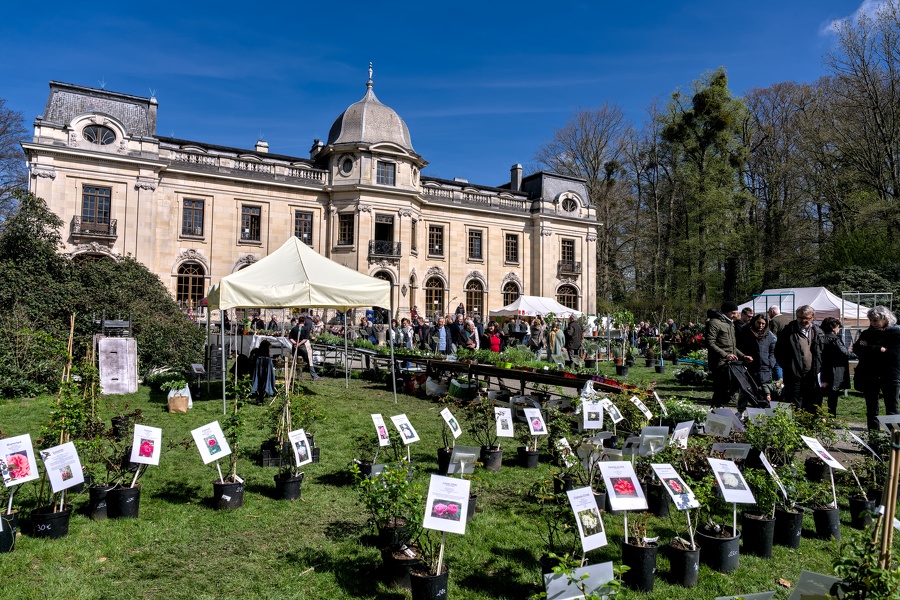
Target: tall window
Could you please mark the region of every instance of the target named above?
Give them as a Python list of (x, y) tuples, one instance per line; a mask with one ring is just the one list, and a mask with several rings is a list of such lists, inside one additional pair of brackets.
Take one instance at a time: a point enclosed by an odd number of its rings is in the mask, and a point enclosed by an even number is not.
[(444, 256), (444, 230), (443, 226), (433, 225), (429, 225), (428, 236), (428, 254), (434, 256)]
[(468, 253), (469, 259), (478, 260), (483, 260), (482, 235), (482, 230), (469, 230), (468, 235)]
[(563, 285), (558, 288), (557, 293), (557, 301), (564, 306), (574, 310), (578, 310), (578, 296), (577, 291), (573, 286), (567, 285)]
[(418, 220), (411, 220), (411, 242), (410, 247), (412, 252), (417, 252)]
[(484, 291), (481, 282), (475, 279), (471, 279), (466, 285), (466, 308), (470, 311), (476, 314), (480, 314), (484, 317)]
[(517, 284), (513, 282), (509, 282), (504, 285), (502, 290), (503, 298), (503, 307), (513, 303), (520, 297), (521, 293)]
[(261, 241), (261, 208), (257, 206), (251, 206), (243, 205), (241, 216), (241, 240), (252, 241)]
[(83, 185), (82, 221), (86, 223), (110, 224), (111, 199), (111, 188)]
[(385, 185), (395, 185), (395, 175), (396, 165), (392, 163), (377, 161), (377, 183)]
[(575, 262), (575, 241), (571, 239), (561, 239), (561, 255), (560, 260), (567, 262)]
[(196, 263), (185, 263), (180, 266), (178, 270), (176, 293), (176, 300), (182, 308), (193, 308), (198, 307), (204, 296), (205, 284), (205, 280), (203, 267)]
[(200, 200), (184, 199), (183, 204), (182, 231), (182, 235), (191, 236), (203, 236), (204, 216), (204, 200)]
[(350, 213), (343, 213), (338, 215), (338, 245), (353, 245), (354, 241), (354, 223), (355, 221), (354, 214)]
[(505, 234), (505, 262), (519, 264), (519, 237), (515, 234)]
[(313, 242), (312, 231), (313, 212), (295, 211), (294, 230), (294, 236), (298, 238), (306, 244), (311, 246)]
[(436, 277), (432, 277), (425, 282), (425, 290), (426, 309), (428, 316), (439, 315), (444, 315), (444, 286), (442, 280)]

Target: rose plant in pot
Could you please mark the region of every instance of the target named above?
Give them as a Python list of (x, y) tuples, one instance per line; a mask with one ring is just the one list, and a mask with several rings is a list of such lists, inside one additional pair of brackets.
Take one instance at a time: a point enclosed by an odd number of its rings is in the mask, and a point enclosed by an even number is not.
[(772, 476), (764, 469), (748, 469), (743, 470), (743, 475), (755, 498), (756, 504), (747, 506), (742, 513), (742, 525), (743, 547), (746, 553), (768, 559), (772, 557), (775, 529), (775, 511), (779, 498), (783, 498), (777, 484)]
[(712, 569), (727, 574), (739, 567), (740, 530), (734, 531), (731, 507), (724, 502), (713, 474), (711, 472), (701, 479), (688, 481), (699, 503), (696, 538), (701, 547), (700, 560)]
[(496, 427), (496, 420), (493, 403), (484, 397), (480, 397), (465, 406), (463, 415), (466, 425), (466, 429), (477, 443), (481, 445), (481, 454), (480, 461), (485, 469), (491, 471), (500, 471), (502, 464), (502, 450), (499, 445)]
[(623, 580), (626, 585), (644, 593), (653, 592), (656, 570), (656, 561), (658, 550), (658, 545), (655, 538), (651, 541), (647, 536), (647, 527), (650, 516), (646, 511), (641, 513), (632, 513), (628, 521), (628, 535), (622, 544), (622, 563), (630, 569), (624, 573)]
[(775, 468), (787, 495), (785, 499), (780, 496), (774, 513), (776, 521), (774, 539), (775, 544), (798, 550), (800, 546), (804, 510), (799, 504), (809, 496), (808, 489), (809, 483), (804, 476), (804, 467), (803, 462), (796, 458), (791, 462)]
[(380, 474), (367, 477), (363, 476), (357, 464), (351, 465), (359, 499), (369, 515), (369, 521), (376, 529), (378, 535), (377, 544), (380, 549), (389, 549), (394, 552), (408, 544), (415, 535), (419, 525), (415, 518), (422, 509), (423, 497), (421, 485), (413, 482), (408, 475), (412, 468), (407, 462), (392, 462), (385, 464)]
[[(267, 445), (273, 458), (276, 452), (279, 465), (279, 471), (274, 477), (276, 499), (294, 500), (299, 498), (302, 492), (302, 483), (304, 475), (297, 466), (289, 437), (289, 433), (295, 430), (292, 410), (296, 394), (287, 393), (280, 388), (269, 404), (266, 415), (270, 425), (274, 426), (273, 435), (268, 444), (263, 443), (263, 466), (267, 466), (265, 454)], [(311, 452), (311, 444), (305, 448), (305, 452)]]
[(220, 510), (240, 508), (243, 504), (244, 494), (244, 480), (237, 475), (237, 466), (245, 429), (245, 417), (242, 408), (251, 398), (251, 382), (250, 377), (245, 375), (234, 383), (230, 383), (227, 387), (228, 396), (231, 400), (231, 412), (223, 421), (222, 431), (231, 446), (229, 474), (213, 482), (213, 504), (215, 508)]
[(359, 470), (360, 476), (368, 478), (371, 475), (373, 466), (377, 458), (380, 448), (377, 436), (369, 432), (365, 432), (357, 435), (353, 440), (352, 446), (355, 457), (351, 463), (351, 472), (355, 472), (354, 469)]
[(841, 540), (840, 512), (835, 495), (830, 480), (818, 482), (810, 482), (804, 504), (812, 509), (815, 528), (815, 537), (828, 540), (833, 538), (837, 541)]
[(574, 556), (575, 552), (581, 549), (581, 545), (577, 525), (567, 497), (565, 493), (556, 493), (554, 482), (552, 478), (544, 478), (533, 484), (530, 493), (538, 512), (541, 534), (545, 544), (544, 548), (545, 552), (538, 560), (543, 575), (550, 573), (557, 564), (557, 560), (552, 556)]

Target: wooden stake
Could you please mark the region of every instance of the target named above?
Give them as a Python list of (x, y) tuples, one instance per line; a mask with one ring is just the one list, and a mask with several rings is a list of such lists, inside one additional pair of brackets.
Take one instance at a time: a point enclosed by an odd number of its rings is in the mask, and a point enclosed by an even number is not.
[(445, 542), (446, 536), (446, 532), (442, 532), (442, 536), (441, 541), (439, 552), (437, 568), (437, 575), (440, 575), (442, 571), (442, 567), (444, 552)]
[(220, 466), (219, 462), (220, 461), (216, 460), (216, 465), (217, 469), (220, 479), (220, 483), (224, 484), (224, 480)]

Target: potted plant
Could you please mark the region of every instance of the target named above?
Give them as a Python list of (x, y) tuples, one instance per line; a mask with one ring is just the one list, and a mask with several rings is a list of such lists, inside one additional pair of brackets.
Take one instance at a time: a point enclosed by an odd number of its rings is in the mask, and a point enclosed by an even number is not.
[(584, 367), (588, 369), (595, 369), (597, 364), (597, 354), (600, 347), (600, 343), (592, 340), (585, 340), (583, 343), (583, 347), (585, 351)]
[(516, 439), (521, 445), (517, 447), (518, 464), (526, 469), (533, 469), (538, 468), (540, 452), (538, 448), (538, 437), (530, 435), (530, 430), (526, 427), (520, 427), (516, 433)]
[(793, 549), (798, 549), (800, 545), (803, 516), (803, 510), (799, 507), (799, 502), (808, 495), (807, 489), (809, 485), (804, 476), (804, 466), (799, 460), (795, 460), (776, 468), (777, 473), (787, 494), (787, 498), (779, 501), (774, 513), (776, 521), (775, 528), (774, 543)]
[(168, 393), (168, 412), (173, 413), (187, 413), (189, 402), (189, 397), (178, 393), (189, 387), (188, 381), (180, 377), (176, 379), (166, 379), (160, 386), (161, 390)]
[(574, 555), (576, 549), (580, 548), (580, 540), (578, 536), (578, 530), (572, 511), (565, 495), (556, 493), (553, 478), (546, 478), (539, 481), (532, 486), (531, 495), (538, 508), (542, 536), (545, 543), (545, 552), (539, 559), (542, 574), (547, 574), (553, 571), (553, 567), (557, 566), (559, 556)]
[(804, 445), (800, 436), (805, 434), (792, 414), (780, 407), (770, 416), (749, 421), (744, 434), (745, 442), (750, 444), (755, 451), (764, 453), (772, 465), (776, 467), (788, 464), (792, 462), (797, 451)]
[(843, 542), (835, 555), (833, 563), (835, 574), (842, 579), (829, 591), (834, 597), (849, 600), (863, 600), (887, 598), (896, 598), (900, 590), (900, 571), (895, 560), (886, 565), (882, 562), (883, 558), (879, 545), (866, 533), (853, 536), (849, 541)]
[(768, 559), (772, 557), (775, 528), (775, 510), (780, 493), (773, 477), (765, 469), (744, 469), (743, 475), (754, 496), (756, 503), (752, 508), (746, 508), (742, 515), (742, 526), (743, 546), (746, 553)]
[(279, 471), (274, 477), (276, 490), (275, 494), (277, 499), (294, 500), (300, 497), (302, 490), (303, 472), (298, 471), (299, 467), (294, 464), (294, 453), (290, 447), (289, 433), (294, 430), (292, 409), (294, 402), (294, 398), (299, 394), (289, 394), (282, 389), (278, 391), (269, 406), (268, 414), (270, 419), (276, 418), (273, 438), (263, 443), (263, 466), (268, 466), (274, 462), (277, 454)]
[(816, 537), (827, 540), (833, 538), (837, 541), (841, 540), (840, 521), (840, 512), (829, 481), (811, 483), (808, 488), (808, 495), (807, 504), (812, 507)]
[(416, 541), (422, 560), (410, 571), (410, 587), (413, 600), (445, 600), (448, 596), (449, 569), (447, 565), (439, 563), (443, 557), (440, 548), (442, 537), (430, 530), (422, 529)]
[(496, 430), (496, 419), (493, 404), (482, 397), (465, 406), (464, 416), (467, 426), (467, 430), (481, 447), (481, 454), (480, 461), (486, 470), (493, 471), (500, 471), (502, 464), (502, 450), (499, 445)]
[(644, 593), (648, 593), (653, 591), (656, 569), (656, 561), (658, 550), (658, 544), (654, 541), (648, 541), (646, 529), (649, 519), (649, 513), (645, 512), (632, 515), (628, 522), (628, 541), (623, 540), (622, 549), (622, 564), (630, 568), (624, 573), (623, 581), (626, 585)]
[(380, 448), (378, 438), (373, 434), (366, 432), (356, 436), (353, 441), (354, 458), (351, 464), (351, 472), (354, 467), (359, 470), (361, 476), (367, 478), (371, 475), (373, 466), (377, 457)]
[(242, 409), (244, 404), (251, 399), (251, 382), (249, 377), (245, 375), (234, 384), (228, 386), (228, 394), (232, 400), (232, 411), (224, 421), (223, 434), (230, 444), (232, 451), (230, 457), (230, 474), (213, 483), (213, 504), (215, 508), (222, 510), (239, 508), (243, 505), (244, 489), (244, 482), (237, 474), (236, 470), (241, 447), (245, 424), (244, 415)]
[(397, 463), (387, 463), (379, 475), (366, 478), (362, 476), (357, 464), (351, 466), (356, 482), (359, 499), (369, 514), (369, 522), (375, 526), (378, 533), (378, 548), (398, 549), (405, 545), (414, 537), (418, 523), (416, 516), (421, 510), (421, 505), (423, 500), (421, 486), (412, 482), (408, 475), (409, 466), (404, 462)]
[(736, 569), (739, 565), (739, 553), (741, 532), (725, 524), (724, 514), (731, 514), (718, 491), (718, 487), (713, 475), (710, 473), (692, 485), (695, 496), (700, 503), (697, 536), (702, 549), (700, 556), (701, 561), (714, 570), (726, 574)]
[(313, 393), (293, 392), (291, 396), (291, 407), (293, 422), (296, 428), (302, 428), (307, 436), (313, 463), (319, 463), (321, 448), (315, 442), (315, 434), (320, 423), (326, 419), (326, 414), (320, 397)]
[[(851, 528), (862, 529), (872, 524), (872, 515), (880, 498), (873, 497), (872, 492), (880, 482), (886, 480), (887, 463), (878, 460), (871, 454), (852, 465), (848, 465), (848, 473), (855, 483), (855, 487), (850, 487), (848, 498)], [(844, 474), (844, 480), (849, 475)]]

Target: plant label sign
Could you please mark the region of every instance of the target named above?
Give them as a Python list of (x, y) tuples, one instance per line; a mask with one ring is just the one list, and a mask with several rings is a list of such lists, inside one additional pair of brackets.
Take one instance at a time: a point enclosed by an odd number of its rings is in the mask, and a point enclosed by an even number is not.
[(805, 436), (800, 436), (814, 454), (829, 466), (829, 467), (840, 470), (846, 470), (844, 466), (835, 459), (824, 447), (817, 439)]
[(733, 422), (732, 418), (712, 413), (708, 413), (706, 419), (704, 430), (705, 434), (718, 437), (728, 437), (730, 434)]
[(740, 504), (751, 504), (755, 503), (755, 499), (749, 487), (743, 477), (740, 471), (733, 461), (720, 459), (707, 458), (723, 496), (724, 500), (729, 503)]
[(647, 427), (643, 427), (641, 431), (639, 455), (644, 456), (651, 455), (665, 448), (668, 437), (669, 428), (665, 426), (651, 426)]
[(458, 421), (452, 414), (449, 408), (444, 408), (440, 413), (445, 422), (453, 435), (454, 440), (458, 438), (462, 434), (461, 428)]
[(523, 409), (531, 435), (535, 436), (548, 434), (547, 428), (542, 414), (540, 409), (536, 408), (525, 408)]
[(577, 600), (586, 598), (580, 587), (595, 597), (608, 598), (612, 591), (606, 584), (614, 579), (613, 562), (606, 562), (577, 568), (572, 571), (571, 577), (565, 574), (550, 573), (543, 576), (546, 593), (548, 600)]
[(689, 436), (695, 422), (693, 421), (681, 422), (677, 424), (671, 436), (669, 443), (683, 449), (687, 449)]
[(853, 432), (848, 430), (843, 430), (850, 435), (852, 439), (873, 454), (880, 462), (885, 462), (875, 451)]
[(746, 459), (751, 448), (751, 444), (735, 443), (716, 443), (712, 445), (711, 451), (722, 453), (723, 457), (730, 460)]
[(824, 598), (831, 598), (830, 590), (834, 584), (840, 581), (840, 578), (808, 571), (802, 569), (799, 579), (789, 600), (798, 600)]
[(596, 497), (590, 487), (567, 491), (568, 499), (574, 513), (583, 549), (585, 552), (607, 545), (607, 540), (603, 523), (596, 501)]
[(578, 459), (567, 439), (564, 437), (557, 440), (555, 445), (558, 453), (559, 458), (561, 458), (566, 468), (574, 467), (578, 463)]
[(481, 448), (474, 446), (454, 446), (451, 455), (448, 470), (448, 474), (456, 474), (473, 473), (476, 462), (480, 456)]
[(602, 429), (603, 425), (603, 406), (601, 402), (596, 400), (584, 400), (581, 407), (582, 411), (582, 427), (587, 430), (594, 429)]
[(643, 415), (649, 420), (653, 418), (653, 414), (641, 400), (636, 396), (631, 396), (630, 401), (634, 406), (638, 408)]
[(431, 475), (427, 497), (423, 527), (429, 529), (451, 533), (465, 534), (470, 488), (470, 480), (446, 477), (437, 475)]
[(390, 445), (389, 434), (384, 420), (381, 414), (371, 414), (371, 417), (376, 430), (376, 434), (378, 441), (380, 447), (385, 447)]
[(408, 418), (404, 413), (399, 415), (389, 417), (394, 425), (400, 433), (403, 441), (406, 445), (419, 441), (420, 439), (417, 433), (410, 422)]
[(625, 441), (623, 445), (622, 452), (623, 456), (633, 456), (638, 454), (640, 450), (641, 446), (641, 436), (629, 436)]
[(506, 407), (494, 407), (496, 426), (496, 431), (497, 437), (514, 437), (512, 410)]
[(600, 402), (604, 410), (608, 413), (614, 424), (616, 424), (621, 421), (622, 421), (624, 417), (617, 407), (607, 398), (603, 398)]
[(786, 411), (788, 416), (791, 417), (792, 415), (792, 405), (789, 403), (774, 401), (770, 401), (770, 406), (773, 412), (780, 409)]
[(664, 464), (651, 464), (651, 467), (672, 499), (676, 507), (680, 510), (684, 510), (698, 508), (700, 504), (689, 487), (683, 480), (671, 464), (666, 463)]
[(768, 417), (774, 415), (774, 410), (770, 408), (766, 408), (762, 409), (758, 408), (752, 408), (748, 407), (746, 410), (747, 416), (749, 421), (754, 421), (752, 420)]
[(191, 431), (191, 433), (205, 464), (218, 460), (231, 454), (231, 449), (223, 433), (219, 421), (215, 421)]
[(764, 452), (760, 452), (760, 460), (767, 472), (772, 476), (779, 488), (782, 494), (786, 501), (788, 500), (788, 494), (781, 481), (780, 478), (768, 459), (765, 455)]
[(162, 439), (162, 430), (159, 428), (136, 424), (134, 430), (134, 434), (130, 460), (133, 463), (144, 464), (158, 466), (161, 453)]
[(890, 436), (895, 430), (900, 429), (900, 415), (879, 415), (877, 418), (882, 428), (886, 430)]
[(648, 510), (648, 505), (636, 475), (632, 463), (625, 461), (617, 461), (615, 462), (600, 462), (599, 467), (605, 483), (610, 504), (612, 510)]
[(653, 396), (654, 396), (663, 416), (668, 416), (668, 413), (666, 408), (662, 400), (656, 391), (653, 391)]
[(745, 431), (745, 427), (736, 413), (731, 410), (727, 408), (719, 408), (712, 411), (715, 414), (728, 418), (732, 419), (732, 429), (735, 431), (741, 432)]
[(37, 479), (38, 471), (32, 442), (29, 434), (0, 439), (0, 469), (5, 487), (9, 487)]
[(73, 442), (69, 442), (64, 444), (40, 451), (40, 455), (44, 463), (45, 470), (50, 481), (52, 491), (56, 493), (84, 482), (84, 477), (78, 453)]
[(296, 430), (288, 433), (288, 439), (291, 445), (295, 459), (295, 465), (298, 467), (311, 463), (313, 459), (311, 450), (309, 446), (309, 440), (303, 428)]

